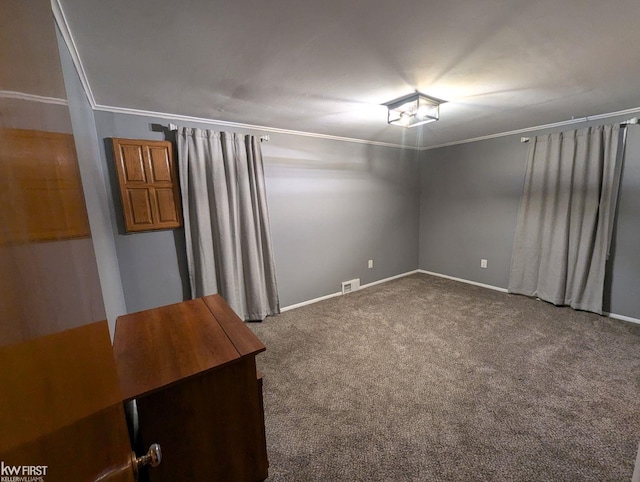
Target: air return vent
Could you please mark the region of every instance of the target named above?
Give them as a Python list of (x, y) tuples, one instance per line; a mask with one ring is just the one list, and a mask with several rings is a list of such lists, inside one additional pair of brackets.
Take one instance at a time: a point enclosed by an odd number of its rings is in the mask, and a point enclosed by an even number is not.
[(342, 294), (347, 294), (353, 291), (359, 290), (360, 288), (360, 279), (355, 279), (343, 282), (342, 283)]

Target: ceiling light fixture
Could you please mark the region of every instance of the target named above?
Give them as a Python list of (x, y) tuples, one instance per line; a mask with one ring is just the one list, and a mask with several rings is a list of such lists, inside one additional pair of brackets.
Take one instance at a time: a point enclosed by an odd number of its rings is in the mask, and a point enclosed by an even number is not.
[(385, 104), (388, 108), (388, 123), (405, 127), (414, 127), (439, 120), (439, 105), (445, 102), (445, 101), (431, 97), (418, 92), (413, 93)]

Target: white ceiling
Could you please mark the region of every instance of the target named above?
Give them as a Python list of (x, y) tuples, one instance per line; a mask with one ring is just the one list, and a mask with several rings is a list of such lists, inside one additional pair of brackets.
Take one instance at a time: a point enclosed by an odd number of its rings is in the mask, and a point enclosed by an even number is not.
[[(59, 0), (97, 106), (121, 107), (411, 146), (428, 147), (586, 117), (640, 108), (640, 0), (386, 0), (224, 0)], [(449, 101), (441, 107), (441, 121), (412, 129), (387, 125), (384, 103), (416, 90)]]

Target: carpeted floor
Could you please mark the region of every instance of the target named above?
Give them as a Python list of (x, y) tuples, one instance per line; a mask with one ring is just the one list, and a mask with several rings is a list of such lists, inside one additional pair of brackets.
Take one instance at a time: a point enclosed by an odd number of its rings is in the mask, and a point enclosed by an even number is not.
[(640, 436), (640, 325), (630, 324), (533, 300), (426, 275), (414, 275), (294, 310), (249, 326), (268, 347), (258, 358), (258, 369), (264, 373), (264, 400), (271, 481), (630, 481)]

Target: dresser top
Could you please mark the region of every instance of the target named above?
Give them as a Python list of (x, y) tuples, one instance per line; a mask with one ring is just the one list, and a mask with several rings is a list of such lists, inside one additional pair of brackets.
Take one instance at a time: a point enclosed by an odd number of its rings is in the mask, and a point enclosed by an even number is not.
[(114, 343), (114, 354), (124, 400), (139, 397), (181, 380), (255, 354), (265, 350), (265, 346), (230, 308), (219, 294), (121, 316), (117, 319)]

